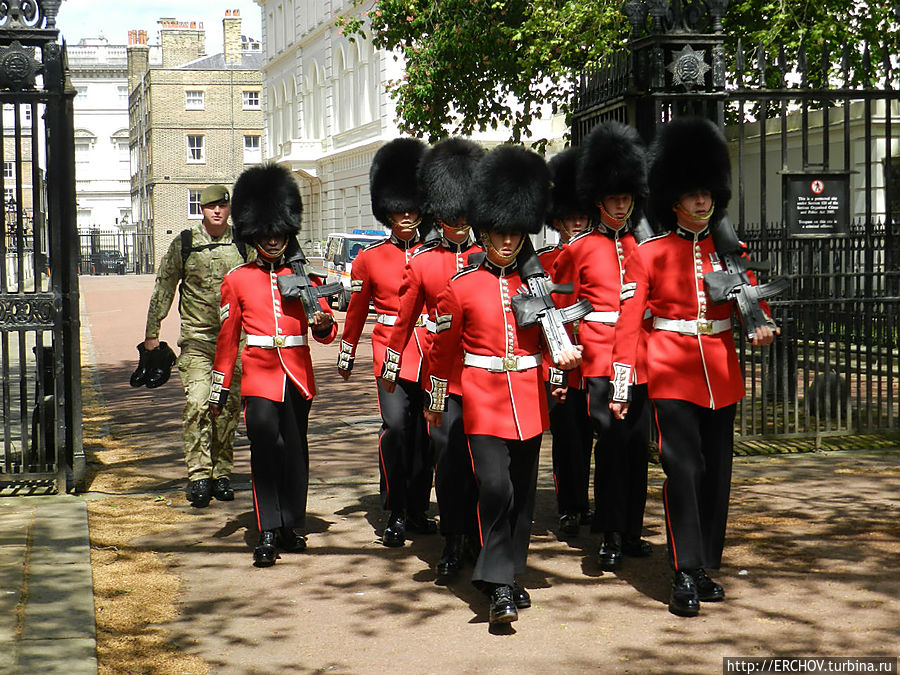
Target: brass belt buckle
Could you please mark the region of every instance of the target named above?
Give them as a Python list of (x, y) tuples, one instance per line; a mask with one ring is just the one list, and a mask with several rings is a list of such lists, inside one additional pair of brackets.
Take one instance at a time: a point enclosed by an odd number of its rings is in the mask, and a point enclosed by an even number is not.
[(508, 356), (503, 358), (503, 369), (506, 371), (513, 371), (517, 370), (518, 364), (517, 357), (513, 356)]
[(707, 335), (713, 335), (713, 323), (711, 320), (703, 319), (697, 319), (697, 330), (698, 334)]
[(286, 342), (285, 337), (280, 335), (275, 335), (273, 339), (274, 346), (279, 348), (284, 347)]
[(425, 323), (421, 315), (417, 318), (416, 324), (415, 322), (415, 327), (421, 327), (425, 325)]

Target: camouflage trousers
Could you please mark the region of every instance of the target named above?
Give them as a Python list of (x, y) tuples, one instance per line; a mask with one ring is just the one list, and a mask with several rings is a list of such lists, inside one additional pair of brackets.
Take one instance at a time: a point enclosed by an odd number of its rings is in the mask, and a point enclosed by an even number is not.
[(240, 386), (240, 360), (236, 363), (234, 376), (225, 406), (218, 418), (213, 421), (208, 410), (212, 368), (215, 352), (215, 345), (192, 341), (183, 343), (178, 362), (179, 372), (186, 397), (186, 403), (183, 414), (183, 432), (185, 459), (190, 481), (208, 478), (230, 477), (232, 471), (234, 434), (238, 423), (241, 405)]

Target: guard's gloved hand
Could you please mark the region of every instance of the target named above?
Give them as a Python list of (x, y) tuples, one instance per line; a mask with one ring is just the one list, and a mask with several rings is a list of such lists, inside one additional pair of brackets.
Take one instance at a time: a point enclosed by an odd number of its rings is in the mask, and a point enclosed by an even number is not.
[(176, 360), (176, 355), (166, 342), (160, 342), (160, 346), (148, 353), (148, 359), (147, 372), (145, 384), (146, 388), (156, 388), (166, 383), (169, 379), (171, 374), (171, 370)]

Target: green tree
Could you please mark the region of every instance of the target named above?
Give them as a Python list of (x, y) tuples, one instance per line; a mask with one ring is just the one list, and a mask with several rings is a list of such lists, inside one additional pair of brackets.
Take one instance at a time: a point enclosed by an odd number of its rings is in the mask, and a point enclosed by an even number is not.
[[(533, 119), (542, 107), (567, 114), (578, 74), (601, 63), (604, 56), (622, 47), (629, 31), (620, 0), (358, 0), (372, 5), (360, 18), (341, 17), (338, 22), (352, 37), (371, 40), (376, 47), (401, 52), (406, 64), (404, 78), (387, 83), (388, 90), (396, 102), (401, 131), (433, 140), (451, 134), (469, 135), (474, 131), (508, 125), (512, 141), (523, 141)], [(769, 55), (783, 48), (793, 60), (804, 49), (816, 85), (840, 72), (840, 59), (830, 52), (849, 44), (851, 82), (857, 84), (884, 76), (883, 57), (900, 53), (900, 40), (895, 7), (858, 0), (738, 0), (730, 4), (723, 22), (730, 54), (734, 54), (739, 37), (749, 61), (753, 59), (761, 43)], [(864, 40), (873, 45), (872, 67), (867, 69), (859, 46)], [(770, 65), (767, 78), (770, 86), (777, 84), (778, 68)], [(830, 68), (822, 74), (823, 49)], [(547, 139), (531, 139), (540, 149)]]

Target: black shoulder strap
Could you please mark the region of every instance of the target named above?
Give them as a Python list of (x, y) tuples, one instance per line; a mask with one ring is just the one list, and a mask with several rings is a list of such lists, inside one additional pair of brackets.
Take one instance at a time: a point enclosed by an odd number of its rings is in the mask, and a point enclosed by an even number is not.
[(192, 232), (189, 228), (181, 231), (180, 235), (181, 241), (182, 274), (183, 275), (184, 266), (191, 252), (192, 242)]

